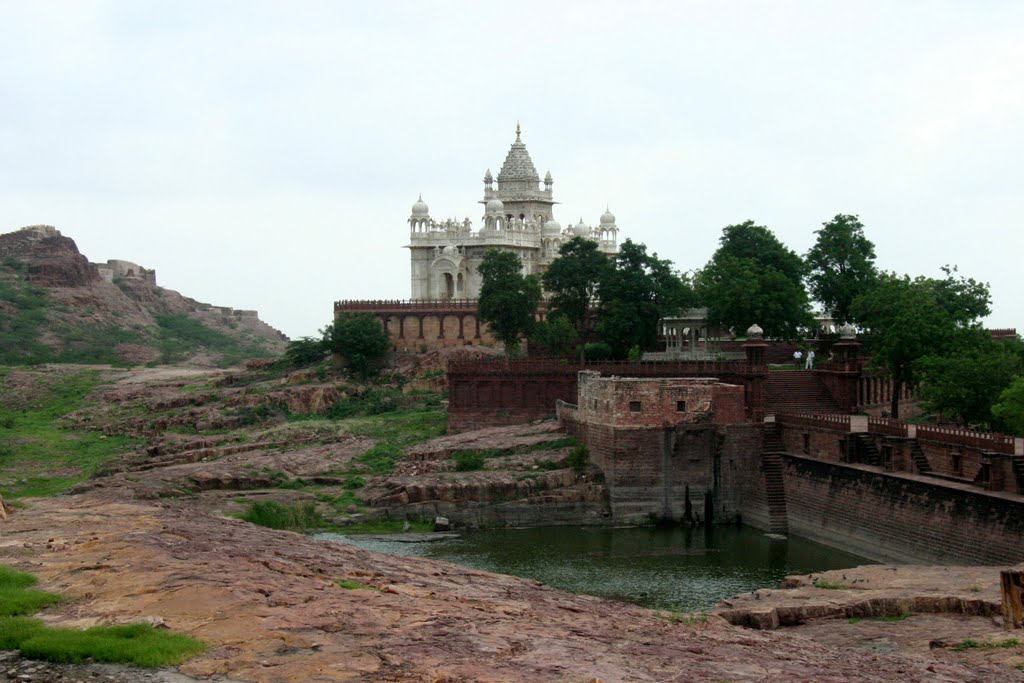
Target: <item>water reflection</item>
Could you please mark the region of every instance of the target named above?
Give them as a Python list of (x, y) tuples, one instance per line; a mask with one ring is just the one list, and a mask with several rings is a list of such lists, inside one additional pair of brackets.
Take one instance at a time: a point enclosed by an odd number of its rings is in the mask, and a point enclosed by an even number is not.
[(798, 538), (775, 540), (749, 527), (724, 526), (708, 528), (629, 528), (557, 527), (466, 532), (461, 538), (437, 543), (412, 544), (324, 534), (319, 538), (344, 541), (372, 550), (394, 554), (430, 557), (477, 568), (536, 579), (557, 588), (629, 601), (651, 607), (690, 611), (710, 608), (724, 598), (761, 587), (775, 586), (785, 575), (821, 571), (871, 563), (866, 559)]

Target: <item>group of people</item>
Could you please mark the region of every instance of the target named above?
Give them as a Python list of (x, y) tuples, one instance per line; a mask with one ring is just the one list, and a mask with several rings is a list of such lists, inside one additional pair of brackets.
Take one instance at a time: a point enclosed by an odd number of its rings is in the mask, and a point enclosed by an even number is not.
[(804, 362), (804, 369), (807, 370), (813, 369), (815, 354), (813, 350), (809, 350), (806, 355), (806, 359), (804, 359), (804, 353), (798, 349), (793, 352), (794, 365), (799, 369), (802, 359)]

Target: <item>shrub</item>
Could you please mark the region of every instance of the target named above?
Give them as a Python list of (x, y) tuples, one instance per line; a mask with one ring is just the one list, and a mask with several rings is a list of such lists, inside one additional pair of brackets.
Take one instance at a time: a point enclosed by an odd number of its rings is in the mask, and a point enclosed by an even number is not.
[(612, 350), (611, 346), (603, 342), (588, 343), (584, 347), (584, 356), (585, 360), (598, 361), (612, 359)]
[(334, 322), (323, 329), (325, 347), (329, 352), (338, 353), (345, 359), (352, 370), (360, 374), (367, 374), (375, 362), (384, 356), (390, 347), (390, 341), (384, 328), (376, 317), (368, 313), (345, 313), (337, 316)]
[(375, 474), (387, 474), (393, 471), (395, 462), (402, 454), (402, 449), (395, 444), (387, 442), (383, 442), (375, 445), (356, 458), (356, 461), (368, 466), (371, 472)]
[(324, 526), (324, 521), (313, 502), (285, 504), (272, 501), (251, 502), (247, 511), (242, 517), (245, 521), (272, 529), (302, 531), (312, 528), (318, 528)]
[(586, 445), (580, 444), (573, 448), (570, 452), (567, 458), (567, 464), (575, 471), (580, 472), (586, 469), (589, 464), (589, 452)]
[(455, 471), (469, 471), (480, 470), (484, 468), (485, 460), (485, 454), (480, 451), (469, 450), (465, 451), (460, 451), (453, 453), (452, 458), (456, 464)]
[(327, 350), (322, 339), (316, 339), (308, 337), (304, 337), (297, 340), (289, 342), (284, 354), (286, 361), (293, 367), (300, 368), (309, 366), (318, 363), (324, 359), (327, 354)]

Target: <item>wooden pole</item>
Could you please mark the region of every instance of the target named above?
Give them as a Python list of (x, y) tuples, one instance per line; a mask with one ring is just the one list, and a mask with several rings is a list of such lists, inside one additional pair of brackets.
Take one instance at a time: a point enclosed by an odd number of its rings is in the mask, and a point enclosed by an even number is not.
[(1004, 628), (1008, 630), (1024, 628), (1024, 570), (1015, 569), (1001, 571), (1001, 582), (1002, 608), (1004, 620)]

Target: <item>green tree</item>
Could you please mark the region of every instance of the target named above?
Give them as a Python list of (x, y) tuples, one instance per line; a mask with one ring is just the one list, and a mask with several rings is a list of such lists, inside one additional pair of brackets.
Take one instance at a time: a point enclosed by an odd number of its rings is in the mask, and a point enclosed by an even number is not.
[(806, 255), (807, 279), (811, 295), (840, 324), (852, 321), (850, 307), (855, 298), (869, 290), (877, 277), (874, 244), (864, 236), (863, 226), (857, 216), (839, 214), (816, 231), (817, 241)]
[(290, 366), (298, 368), (304, 367), (318, 363), (324, 359), (328, 352), (325, 340), (308, 337), (303, 337), (288, 343), (284, 355), (286, 360)]
[(804, 264), (797, 254), (783, 245), (769, 229), (747, 221), (741, 224), (724, 227), (718, 248), (707, 265), (695, 276), (696, 299), (709, 308), (709, 320), (736, 331), (743, 331), (756, 322), (769, 336), (793, 338), (812, 323), (809, 311), (807, 293), (803, 286)]
[(559, 248), (559, 255), (549, 266), (543, 277), (544, 290), (548, 292), (550, 309), (564, 316), (574, 327), (579, 338), (587, 339), (586, 318), (589, 309), (594, 305), (601, 282), (610, 266), (609, 258), (600, 251), (597, 242), (576, 236)]
[(546, 320), (536, 323), (530, 335), (531, 353), (534, 345), (539, 347), (556, 356), (572, 356), (576, 349), (579, 341), (579, 337), (576, 330), (570, 321), (565, 316), (556, 313), (548, 316)]
[(370, 372), (374, 363), (382, 357), (390, 349), (390, 340), (380, 321), (370, 313), (342, 313), (337, 316), (334, 321), (322, 330), (325, 348), (330, 352), (340, 354), (354, 371), (364, 375)]
[(986, 285), (952, 276), (952, 270), (945, 270), (947, 277), (942, 280), (919, 277), (914, 279), (890, 273), (880, 275), (871, 290), (855, 298), (851, 306), (851, 314), (867, 332), (866, 343), (874, 367), (891, 378), (894, 389), (890, 414), (895, 418), (899, 417), (898, 397), (905, 385), (918, 383), (922, 367), (919, 361), (928, 356), (946, 356), (970, 329), (978, 326), (977, 317), (988, 313), (988, 291)]
[(481, 321), (486, 322), (497, 339), (504, 343), (507, 355), (512, 355), (518, 350), (520, 337), (530, 333), (534, 325), (536, 312), (541, 295), (541, 288), (538, 279), (531, 275), (523, 275), (521, 262), (516, 253), (489, 248), (478, 268), (482, 281), (478, 303), (478, 313)]
[(671, 262), (658, 258), (657, 253), (647, 254), (646, 246), (627, 239), (614, 258), (613, 267), (607, 269), (602, 277), (597, 293), (600, 304), (597, 329), (598, 337), (610, 346), (614, 358), (625, 358), (631, 348), (637, 346), (644, 351), (654, 349), (657, 342), (658, 323), (661, 318), (692, 304), (693, 294), (690, 284), (673, 269)]
[(985, 330), (971, 329), (963, 332), (944, 356), (927, 356), (918, 363), (920, 378), (918, 397), (927, 410), (937, 412), (948, 418), (953, 418), (966, 425), (990, 428), (993, 423), (993, 407), (998, 401), (1002, 392), (1011, 385), (1015, 378), (1024, 372), (1024, 346), (1016, 341), (996, 341)]
[(1024, 436), (1024, 377), (1017, 377), (1012, 384), (1001, 392), (998, 400), (992, 408), (992, 413), (998, 428), (1006, 432), (1019, 436)]

